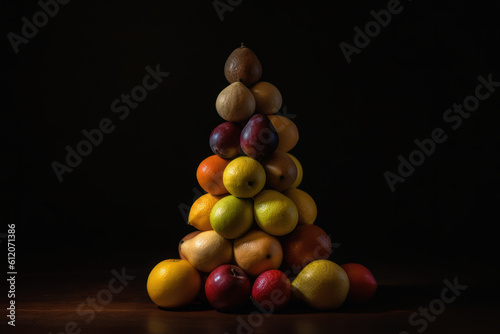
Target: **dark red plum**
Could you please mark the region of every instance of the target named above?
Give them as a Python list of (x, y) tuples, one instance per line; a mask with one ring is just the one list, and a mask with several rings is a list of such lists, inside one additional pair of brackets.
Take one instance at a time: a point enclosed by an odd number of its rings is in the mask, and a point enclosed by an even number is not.
[(240, 137), (242, 130), (242, 126), (236, 123), (232, 122), (224, 122), (219, 125), (211, 132), (209, 142), (211, 148), (214, 153), (220, 157), (226, 159), (233, 159), (241, 154), (240, 147)]
[(256, 114), (249, 119), (241, 133), (240, 140), (240, 145), (243, 152), (248, 156), (255, 159), (260, 160), (265, 157), (271, 155), (276, 150), (279, 141), (277, 132), (268, 117), (263, 114)]

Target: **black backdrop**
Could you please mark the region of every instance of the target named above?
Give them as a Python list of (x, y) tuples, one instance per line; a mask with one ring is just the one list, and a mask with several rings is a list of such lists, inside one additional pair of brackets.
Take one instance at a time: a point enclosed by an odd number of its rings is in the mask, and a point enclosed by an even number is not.
[[(381, 267), (442, 281), (443, 272), (485, 282), (494, 277), (498, 216), (499, 154), (498, 116), (499, 92), (494, 93), (454, 132), (442, 119), (444, 111), (475, 92), (479, 75), (499, 80), (500, 7), (493, 2), (480, 8), (471, 1), (402, 1), (403, 10), (348, 63), (338, 45), (343, 41), (353, 45), (354, 29), (374, 20), (369, 11), (386, 9), (388, 1), (321, 1), (303, 2), (243, 0), (221, 21), (211, 1), (108, 1), (101, 3), (70, 1), (15, 54), (7, 37), (3, 38), (2, 62), (4, 103), (1, 111), (4, 139), (2, 231), (6, 233), (7, 223), (17, 223), (18, 272), (110, 269), (133, 264), (149, 270), (157, 261), (176, 256), (177, 241), (193, 229), (186, 225), (179, 208), (191, 205), (198, 187), (195, 172), (199, 162), (211, 154), (207, 136), (221, 120), (214, 108), (216, 95), (227, 85), (222, 69), (227, 56), (242, 42), (254, 50), (263, 65), (263, 79), (276, 85), (281, 91), (288, 116), (297, 124), (300, 132), (300, 143), (291, 151), (303, 164), (305, 175), (301, 188), (311, 194), (319, 207), (317, 224), (325, 229), (339, 245), (332, 258), (337, 262), (360, 261), (383, 275)], [(384, 171), (397, 172), (399, 154), (407, 157), (416, 147), (413, 140), (428, 138), (434, 128), (445, 128), (448, 139), (392, 193), (384, 177)], [(54, 161), (64, 163), (67, 144), (74, 148), (84, 137), (81, 130), (97, 128), (102, 118), (110, 118), (116, 127), (60, 184), (51, 166)], [(142, 83), (147, 66), (156, 67), (171, 74), (122, 120), (109, 108), (113, 101)], [(3, 1), (2, 13), (5, 32), (21, 33), (23, 15), (29, 18), (41, 8), (33, 1)]]

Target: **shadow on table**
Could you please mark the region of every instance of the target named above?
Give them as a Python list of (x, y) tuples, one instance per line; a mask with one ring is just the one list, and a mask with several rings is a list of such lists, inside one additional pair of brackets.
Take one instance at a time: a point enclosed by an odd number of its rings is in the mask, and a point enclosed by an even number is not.
[[(375, 313), (415, 309), (435, 298), (440, 296), (440, 288), (431, 286), (379, 286), (375, 295), (370, 301), (360, 304), (352, 304), (346, 303), (333, 312), (340, 313)], [(293, 301), (285, 308), (287, 310), (272, 312), (278, 314), (301, 314), (318, 313), (318, 311), (298, 301)], [(208, 303), (196, 302), (182, 308), (172, 309), (165, 309), (160, 307), (161, 310), (173, 312), (192, 312), (214, 310)], [(223, 312), (230, 314), (238, 314), (242, 315), (251, 313), (257, 310), (255, 306), (250, 304), (246, 307), (232, 312)]]

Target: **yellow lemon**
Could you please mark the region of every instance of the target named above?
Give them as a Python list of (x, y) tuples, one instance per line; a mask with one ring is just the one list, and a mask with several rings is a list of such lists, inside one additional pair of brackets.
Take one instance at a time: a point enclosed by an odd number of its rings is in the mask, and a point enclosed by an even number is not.
[(317, 215), (317, 207), (315, 202), (313, 198), (303, 190), (295, 188), (292, 188), (282, 193), (290, 198), (295, 204), (298, 210), (298, 224), (312, 224), (315, 222)]
[(216, 203), (213, 208), (210, 215), (210, 222), (212, 227), (218, 234), (227, 239), (234, 239), (239, 237), (248, 231), (252, 225), (253, 221), (253, 203), (252, 199), (246, 198), (240, 198), (230, 195), (225, 197)]
[(301, 164), (296, 157), (289, 153), (287, 153), (289, 157), (293, 160), (297, 168), (297, 176), (295, 181), (292, 185), (291, 188), (295, 188), (299, 186), (303, 178), (303, 168)]
[(186, 260), (174, 259), (169, 259), (158, 263), (152, 270), (149, 275), (147, 282), (147, 291), (152, 301), (160, 307), (169, 308), (175, 308), (185, 306), (194, 300), (200, 291), (201, 283), (201, 279), (197, 270)]
[(237, 197), (244, 198), (249, 198), (254, 196), (262, 190), (266, 181), (266, 175), (263, 166), (256, 160), (252, 158), (244, 156), (242, 156), (232, 160), (225, 168), (223, 174), (223, 183), (228, 192)]
[(254, 216), (257, 223), (260, 228), (267, 233), (276, 236), (281, 236), (292, 232), (298, 222), (298, 211), (296, 206), (292, 200), (278, 191), (272, 190), (264, 190), (256, 196), (254, 202)]

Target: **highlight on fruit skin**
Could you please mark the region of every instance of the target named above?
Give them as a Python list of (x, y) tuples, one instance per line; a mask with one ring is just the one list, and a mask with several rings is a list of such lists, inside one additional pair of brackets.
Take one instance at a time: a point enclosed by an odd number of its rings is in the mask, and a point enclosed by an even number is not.
[(229, 83), (233, 83), (237, 81), (241, 81), (249, 88), (259, 81), (262, 75), (262, 66), (258, 58), (253, 51), (241, 43), (241, 46), (237, 48), (230, 54), (225, 63), (224, 68), (224, 74)]
[(313, 261), (301, 270), (292, 283), (292, 296), (297, 299), (318, 310), (327, 311), (335, 310), (344, 303), (348, 294), (350, 284), (346, 272), (337, 264), (331, 261), (322, 259)]
[(188, 261), (180, 259), (169, 259), (160, 262), (152, 269), (148, 277), (146, 286), (148, 294), (152, 301), (157, 305), (164, 308), (177, 308), (185, 306), (192, 302), (197, 296), (201, 288), (201, 278), (198, 272)]
[(349, 277), (350, 285), (349, 293), (346, 300), (350, 303), (364, 303), (370, 300), (374, 295), (377, 289), (378, 285), (376, 280), (374, 276), (368, 268), (358, 263), (346, 263), (341, 266), (345, 271)]

